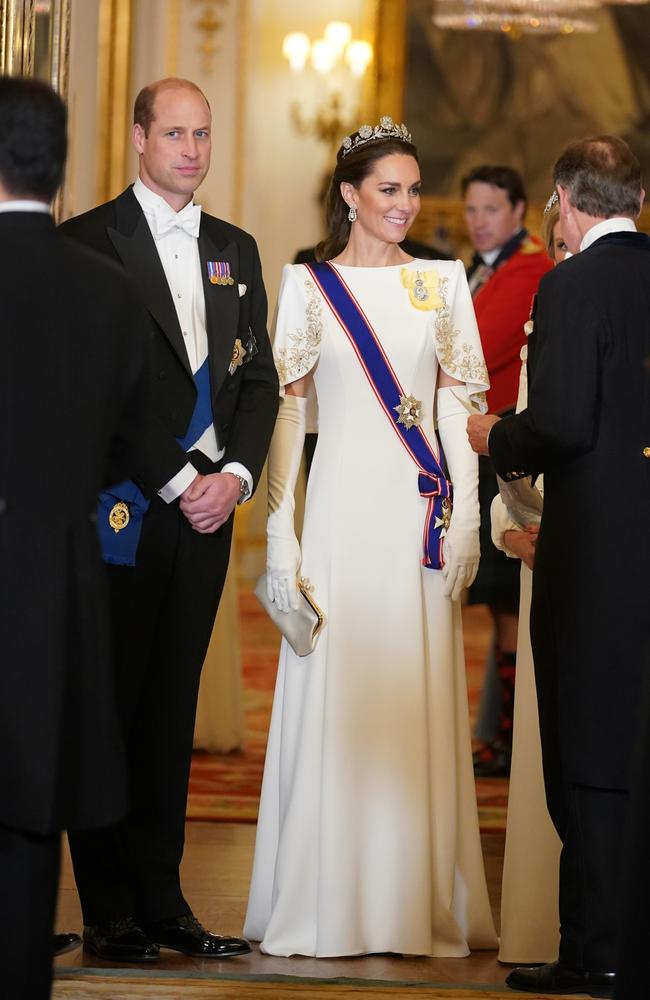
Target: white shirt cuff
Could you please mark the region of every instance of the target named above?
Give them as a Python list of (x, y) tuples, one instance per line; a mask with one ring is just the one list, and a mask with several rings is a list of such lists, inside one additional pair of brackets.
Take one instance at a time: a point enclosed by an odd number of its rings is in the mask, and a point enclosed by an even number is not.
[(189, 487), (196, 477), (198, 473), (191, 463), (187, 463), (173, 478), (158, 491), (158, 495), (168, 504), (176, 500)]
[(248, 493), (241, 501), (242, 504), (252, 497), (253, 487), (253, 480), (251, 475), (247, 468), (240, 463), (236, 462), (228, 462), (222, 467), (221, 472), (225, 473), (228, 472), (232, 474), (240, 476), (245, 479), (248, 486)]

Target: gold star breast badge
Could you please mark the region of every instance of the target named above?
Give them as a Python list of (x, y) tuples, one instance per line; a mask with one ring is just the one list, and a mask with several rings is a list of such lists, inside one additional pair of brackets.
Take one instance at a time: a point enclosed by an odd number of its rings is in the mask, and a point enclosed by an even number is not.
[(421, 402), (411, 395), (406, 396), (400, 396), (400, 403), (392, 409), (399, 414), (397, 423), (404, 425), (408, 431), (414, 426), (419, 426), (423, 418)]

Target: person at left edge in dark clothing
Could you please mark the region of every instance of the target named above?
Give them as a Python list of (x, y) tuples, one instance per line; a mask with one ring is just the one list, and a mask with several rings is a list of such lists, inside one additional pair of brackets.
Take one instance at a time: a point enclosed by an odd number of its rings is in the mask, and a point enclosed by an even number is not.
[[(209, 170), (211, 147), (211, 109), (202, 91), (190, 81), (170, 77), (144, 87), (135, 100), (133, 140), (139, 159), (138, 178), (120, 196), (64, 224), (63, 232), (116, 262), (134, 281), (147, 313), (143, 326), (152, 346), (151, 443), (133, 482), (118, 483), (103, 496), (99, 523), (108, 569), (120, 717), (127, 746), (130, 799), (126, 821), (111, 829), (72, 836), (69, 843), (83, 912), (85, 949), (110, 961), (156, 961), (161, 946), (202, 958), (218, 959), (247, 953), (251, 947), (244, 939), (210, 933), (194, 915), (180, 885), (188, 785), (199, 680), (227, 570), (235, 507), (251, 495), (260, 477), (278, 409), (278, 381), (266, 328), (267, 302), (256, 243), (247, 232), (201, 211), (192, 197)], [(130, 522), (116, 535), (109, 525), (113, 509), (125, 507), (141, 529), (138, 540)]]
[(0, 392), (0, 759), (0, 994), (8, 1000), (46, 1000), (50, 995), (53, 956), (82, 942), (75, 934), (53, 934), (62, 829), (88, 830), (116, 822), (126, 812), (125, 761), (114, 693), (106, 576), (96, 535), (96, 493), (114, 476), (124, 475), (130, 467), (129, 445), (143, 436), (149, 377), (141, 308), (129, 283), (115, 267), (57, 232), (49, 207), (62, 178), (66, 153), (66, 108), (57, 94), (42, 82), (0, 76), (0, 298), (2, 302)]

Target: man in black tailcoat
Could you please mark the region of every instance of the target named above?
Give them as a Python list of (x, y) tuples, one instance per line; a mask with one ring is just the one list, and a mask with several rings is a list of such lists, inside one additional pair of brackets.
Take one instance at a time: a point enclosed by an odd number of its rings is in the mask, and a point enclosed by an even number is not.
[[(117, 822), (126, 810), (125, 758), (117, 712), (110, 647), (106, 576), (96, 535), (96, 494), (111, 477), (124, 475), (129, 467), (126, 443), (140, 437), (149, 376), (141, 307), (131, 287), (116, 267), (58, 233), (48, 208), (62, 178), (66, 149), (66, 112), (62, 100), (44, 83), (0, 77), (0, 342), (0, 855), (0, 995), (11, 1000), (43, 1000), (50, 995), (54, 920), (62, 829), (83, 830)], [(75, 935), (56, 935), (53, 949), (59, 952), (81, 940)]]
[(105, 959), (120, 961), (155, 961), (161, 945), (204, 959), (246, 954), (251, 947), (242, 939), (211, 934), (198, 922), (183, 895), (179, 876), (194, 722), (200, 675), (228, 565), (234, 508), (253, 493), (264, 463), (278, 407), (278, 382), (266, 329), (267, 304), (257, 249), (251, 235), (203, 212), (191, 199), (210, 167), (211, 115), (205, 95), (189, 80), (165, 79), (142, 89), (135, 102), (133, 140), (140, 159), (137, 182), (115, 199), (63, 225), (64, 232), (112, 259), (132, 277), (148, 315), (144, 326), (153, 348), (154, 397), (149, 451), (131, 482), (115, 484), (104, 496), (99, 530), (105, 529), (120, 714), (127, 746), (130, 800), (127, 820), (112, 830), (71, 837), (73, 863), (83, 911), (85, 948)]
[(557, 161), (554, 173), (564, 239), (574, 255), (541, 280), (529, 350), (530, 384), (528, 409), (513, 418), (470, 417), (468, 432), (475, 451), (489, 453), (504, 480), (544, 473), (544, 509), (535, 562), (531, 624), (548, 808), (563, 844), (560, 866), (560, 961), (534, 970), (516, 969), (506, 980), (513, 988), (535, 992), (611, 994), (615, 984), (621, 880), (636, 732), (650, 637), (650, 395), (643, 362), (650, 352), (650, 239), (634, 227), (643, 196), (638, 162), (624, 141), (609, 135), (572, 143)]

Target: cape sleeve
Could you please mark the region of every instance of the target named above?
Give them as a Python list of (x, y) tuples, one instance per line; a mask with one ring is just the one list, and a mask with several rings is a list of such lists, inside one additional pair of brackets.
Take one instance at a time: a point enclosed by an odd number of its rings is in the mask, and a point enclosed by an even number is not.
[(450, 265), (450, 271), (441, 271), (439, 279), (439, 305), (434, 314), (434, 338), (439, 365), (449, 376), (465, 383), (471, 403), (481, 413), (488, 412), (485, 394), (490, 386), (488, 374), (470, 292), (462, 262), (458, 260)]
[(307, 269), (302, 265), (284, 265), (279, 296), (273, 349), (275, 362), (279, 377), (281, 396), (286, 385), (303, 377), (315, 367), (319, 358), (323, 324), (323, 301)]

